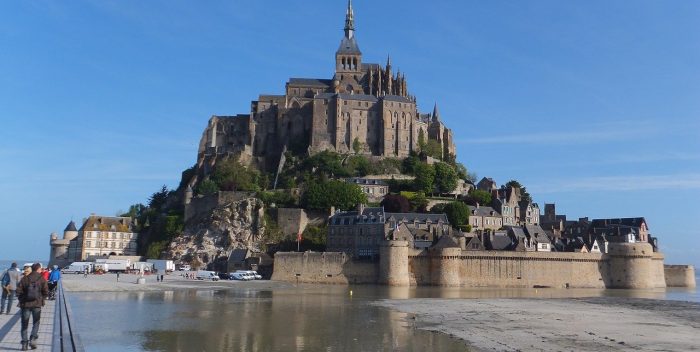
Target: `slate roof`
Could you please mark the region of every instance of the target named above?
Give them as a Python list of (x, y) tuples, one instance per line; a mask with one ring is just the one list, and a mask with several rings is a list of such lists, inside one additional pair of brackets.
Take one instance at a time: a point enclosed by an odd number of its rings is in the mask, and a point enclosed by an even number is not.
[(339, 54), (361, 54), (361, 52), (354, 37), (350, 38), (346, 37), (344, 37), (341, 41), (340, 45), (336, 53)]
[(519, 240), (527, 238), (527, 235), (525, 231), (522, 227), (516, 226), (509, 226), (507, 227), (508, 231), (509, 235), (510, 234)]
[(513, 241), (509, 236), (502, 234), (497, 234), (490, 235), (490, 244), (488, 249), (493, 250), (510, 250), (513, 245)]
[(399, 102), (406, 103), (412, 103), (414, 102), (405, 97), (393, 95), (387, 95), (383, 97), (384, 100), (389, 101)]
[(244, 262), (246, 258), (250, 257), (250, 251), (251, 250), (243, 248), (245, 249), (234, 249), (231, 253), (228, 260), (229, 263), (239, 263)]
[(67, 231), (79, 231), (76, 228), (74, 221), (71, 220), (64, 230), (64, 232)]
[(357, 177), (359, 178), (350, 178), (346, 179), (347, 182), (356, 184), (367, 185), (381, 185), (383, 186), (388, 184), (383, 180), (379, 179), (373, 179), (361, 178)]
[[(470, 211), (470, 215), (480, 216), (501, 217), (501, 214), (497, 211), (491, 207), (485, 206), (479, 206), (479, 209), (474, 206), (468, 206), (468, 207)], [(493, 216), (492, 214), (493, 211)]]
[(426, 222), (429, 220), (434, 223), (441, 221), (446, 224), (450, 224), (445, 214), (414, 213), (389, 213), (385, 213), (387, 220), (404, 220), (404, 219), (408, 222), (412, 222), (416, 221), (421, 222)]
[(80, 231), (103, 231), (126, 232), (131, 232), (132, 219), (129, 217), (110, 217), (94, 215), (91, 215), (83, 224), (80, 229)]
[(332, 86), (332, 80), (327, 79), (305, 78), (290, 78), (288, 84), (292, 85), (303, 86), (316, 87), (323, 88), (327, 88)]
[(642, 224), (646, 224), (645, 217), (637, 217), (635, 218), (629, 218), (593, 219), (590, 224), (591, 229), (592, 228), (620, 227), (633, 227), (638, 228), (642, 226)]
[(531, 238), (535, 240), (539, 243), (551, 243), (551, 241), (544, 230), (538, 225), (525, 225), (525, 229)]
[(364, 101), (375, 102), (379, 100), (375, 97), (371, 95), (359, 94), (349, 94), (341, 93), (336, 95), (343, 100), (349, 100)]
[(477, 250), (473, 248), (471, 248), (473, 244), (478, 244), (479, 248), (479, 250), (483, 250), (484, 249), (484, 245), (481, 241), (478, 236), (474, 236), (472, 237), (466, 237), (465, 246), (466, 246), (466, 250)]
[(362, 214), (359, 214), (358, 211), (339, 212), (333, 215), (328, 225), (345, 225), (364, 224), (379, 223), (383, 224), (385, 222), (386, 216), (382, 207), (368, 207), (363, 210)]
[(439, 249), (444, 248), (457, 248), (460, 246), (459, 245), (452, 236), (446, 235), (443, 236), (442, 235), (433, 248)]

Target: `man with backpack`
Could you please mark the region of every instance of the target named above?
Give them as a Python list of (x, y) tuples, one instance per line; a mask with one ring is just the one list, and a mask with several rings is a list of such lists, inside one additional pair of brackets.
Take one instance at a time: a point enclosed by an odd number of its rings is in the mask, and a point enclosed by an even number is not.
[(0, 307), (0, 315), (4, 312), (9, 315), (10, 311), (15, 295), (18, 283), (21, 277), (21, 273), (17, 267), (17, 263), (12, 263), (10, 268), (2, 275), (2, 279), (1, 283), (2, 287), (2, 297)]
[[(21, 342), (22, 350), (25, 351), (30, 347), (36, 350), (41, 314), (41, 310), (44, 304), (44, 298), (48, 296), (48, 285), (41, 275), (41, 263), (36, 263), (32, 265), (32, 272), (28, 275), (22, 278), (17, 286), (17, 294), (21, 310)], [(27, 338), (27, 333), (30, 315), (33, 323), (30, 339)]]

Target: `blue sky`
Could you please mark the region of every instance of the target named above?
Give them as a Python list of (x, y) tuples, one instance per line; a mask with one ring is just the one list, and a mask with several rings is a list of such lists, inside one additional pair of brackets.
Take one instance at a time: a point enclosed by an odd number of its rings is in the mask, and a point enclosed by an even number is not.
[[(385, 62), (389, 53), (394, 67), (406, 74), (410, 91), (417, 96), (420, 110), (428, 113), (437, 100), (443, 120), (453, 129), (460, 161), (480, 176), (491, 176), (501, 183), (515, 177), (528, 188), (538, 203), (556, 202), (558, 211), (572, 218), (645, 216), (669, 263), (700, 263), (700, 232), (694, 222), (700, 217), (700, 25), (700, 1), (381, 1), (354, 1), (358, 41), (366, 62)], [(199, 139), (210, 115), (245, 113), (259, 93), (282, 93), (287, 77), (332, 77), (334, 53), (342, 36), (345, 1), (308, 0), (304, 1), (32, 1), (0, 3), (0, 189), (0, 239), (0, 258), (47, 259), (49, 233), (62, 230), (71, 218), (78, 221), (92, 213), (111, 215), (135, 202), (143, 202), (163, 184), (176, 187), (182, 170), (194, 164)]]

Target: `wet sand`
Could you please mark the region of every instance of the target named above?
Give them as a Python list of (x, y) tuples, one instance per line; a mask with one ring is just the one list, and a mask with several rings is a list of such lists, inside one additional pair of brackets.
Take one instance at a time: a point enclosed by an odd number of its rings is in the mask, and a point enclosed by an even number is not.
[(288, 283), (265, 280), (243, 281), (228, 280), (212, 281), (208, 281), (189, 279), (182, 276), (180, 272), (175, 272), (164, 276), (164, 282), (158, 282), (155, 275), (148, 275), (143, 277), (147, 280), (145, 284), (137, 284), (137, 279), (141, 276), (132, 274), (120, 274), (118, 282), (116, 274), (90, 275), (86, 278), (81, 274), (63, 274), (62, 278), (64, 289), (69, 292), (127, 292), (150, 291), (164, 291), (178, 289), (192, 289), (205, 290), (233, 288), (251, 288), (264, 289), (292, 287), (293, 285)]
[(545, 299), (428, 299), (382, 300), (374, 304), (411, 314), (408, 319), (414, 322), (414, 326), (420, 329), (445, 333), (466, 341), (471, 350), (482, 351), (694, 351), (700, 350), (700, 304), (678, 301), (612, 297), (593, 298)]

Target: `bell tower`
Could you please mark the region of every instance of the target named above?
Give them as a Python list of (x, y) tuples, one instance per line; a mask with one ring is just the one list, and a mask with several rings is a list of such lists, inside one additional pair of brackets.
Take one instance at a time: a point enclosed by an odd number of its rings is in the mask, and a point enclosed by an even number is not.
[(359, 78), (362, 72), (362, 54), (357, 44), (355, 36), (354, 17), (354, 12), (352, 6), (352, 1), (348, 0), (348, 4), (346, 12), (344, 34), (339, 47), (335, 54), (336, 60), (335, 79), (339, 84), (340, 90), (346, 93), (362, 93), (362, 89), (359, 83)]

